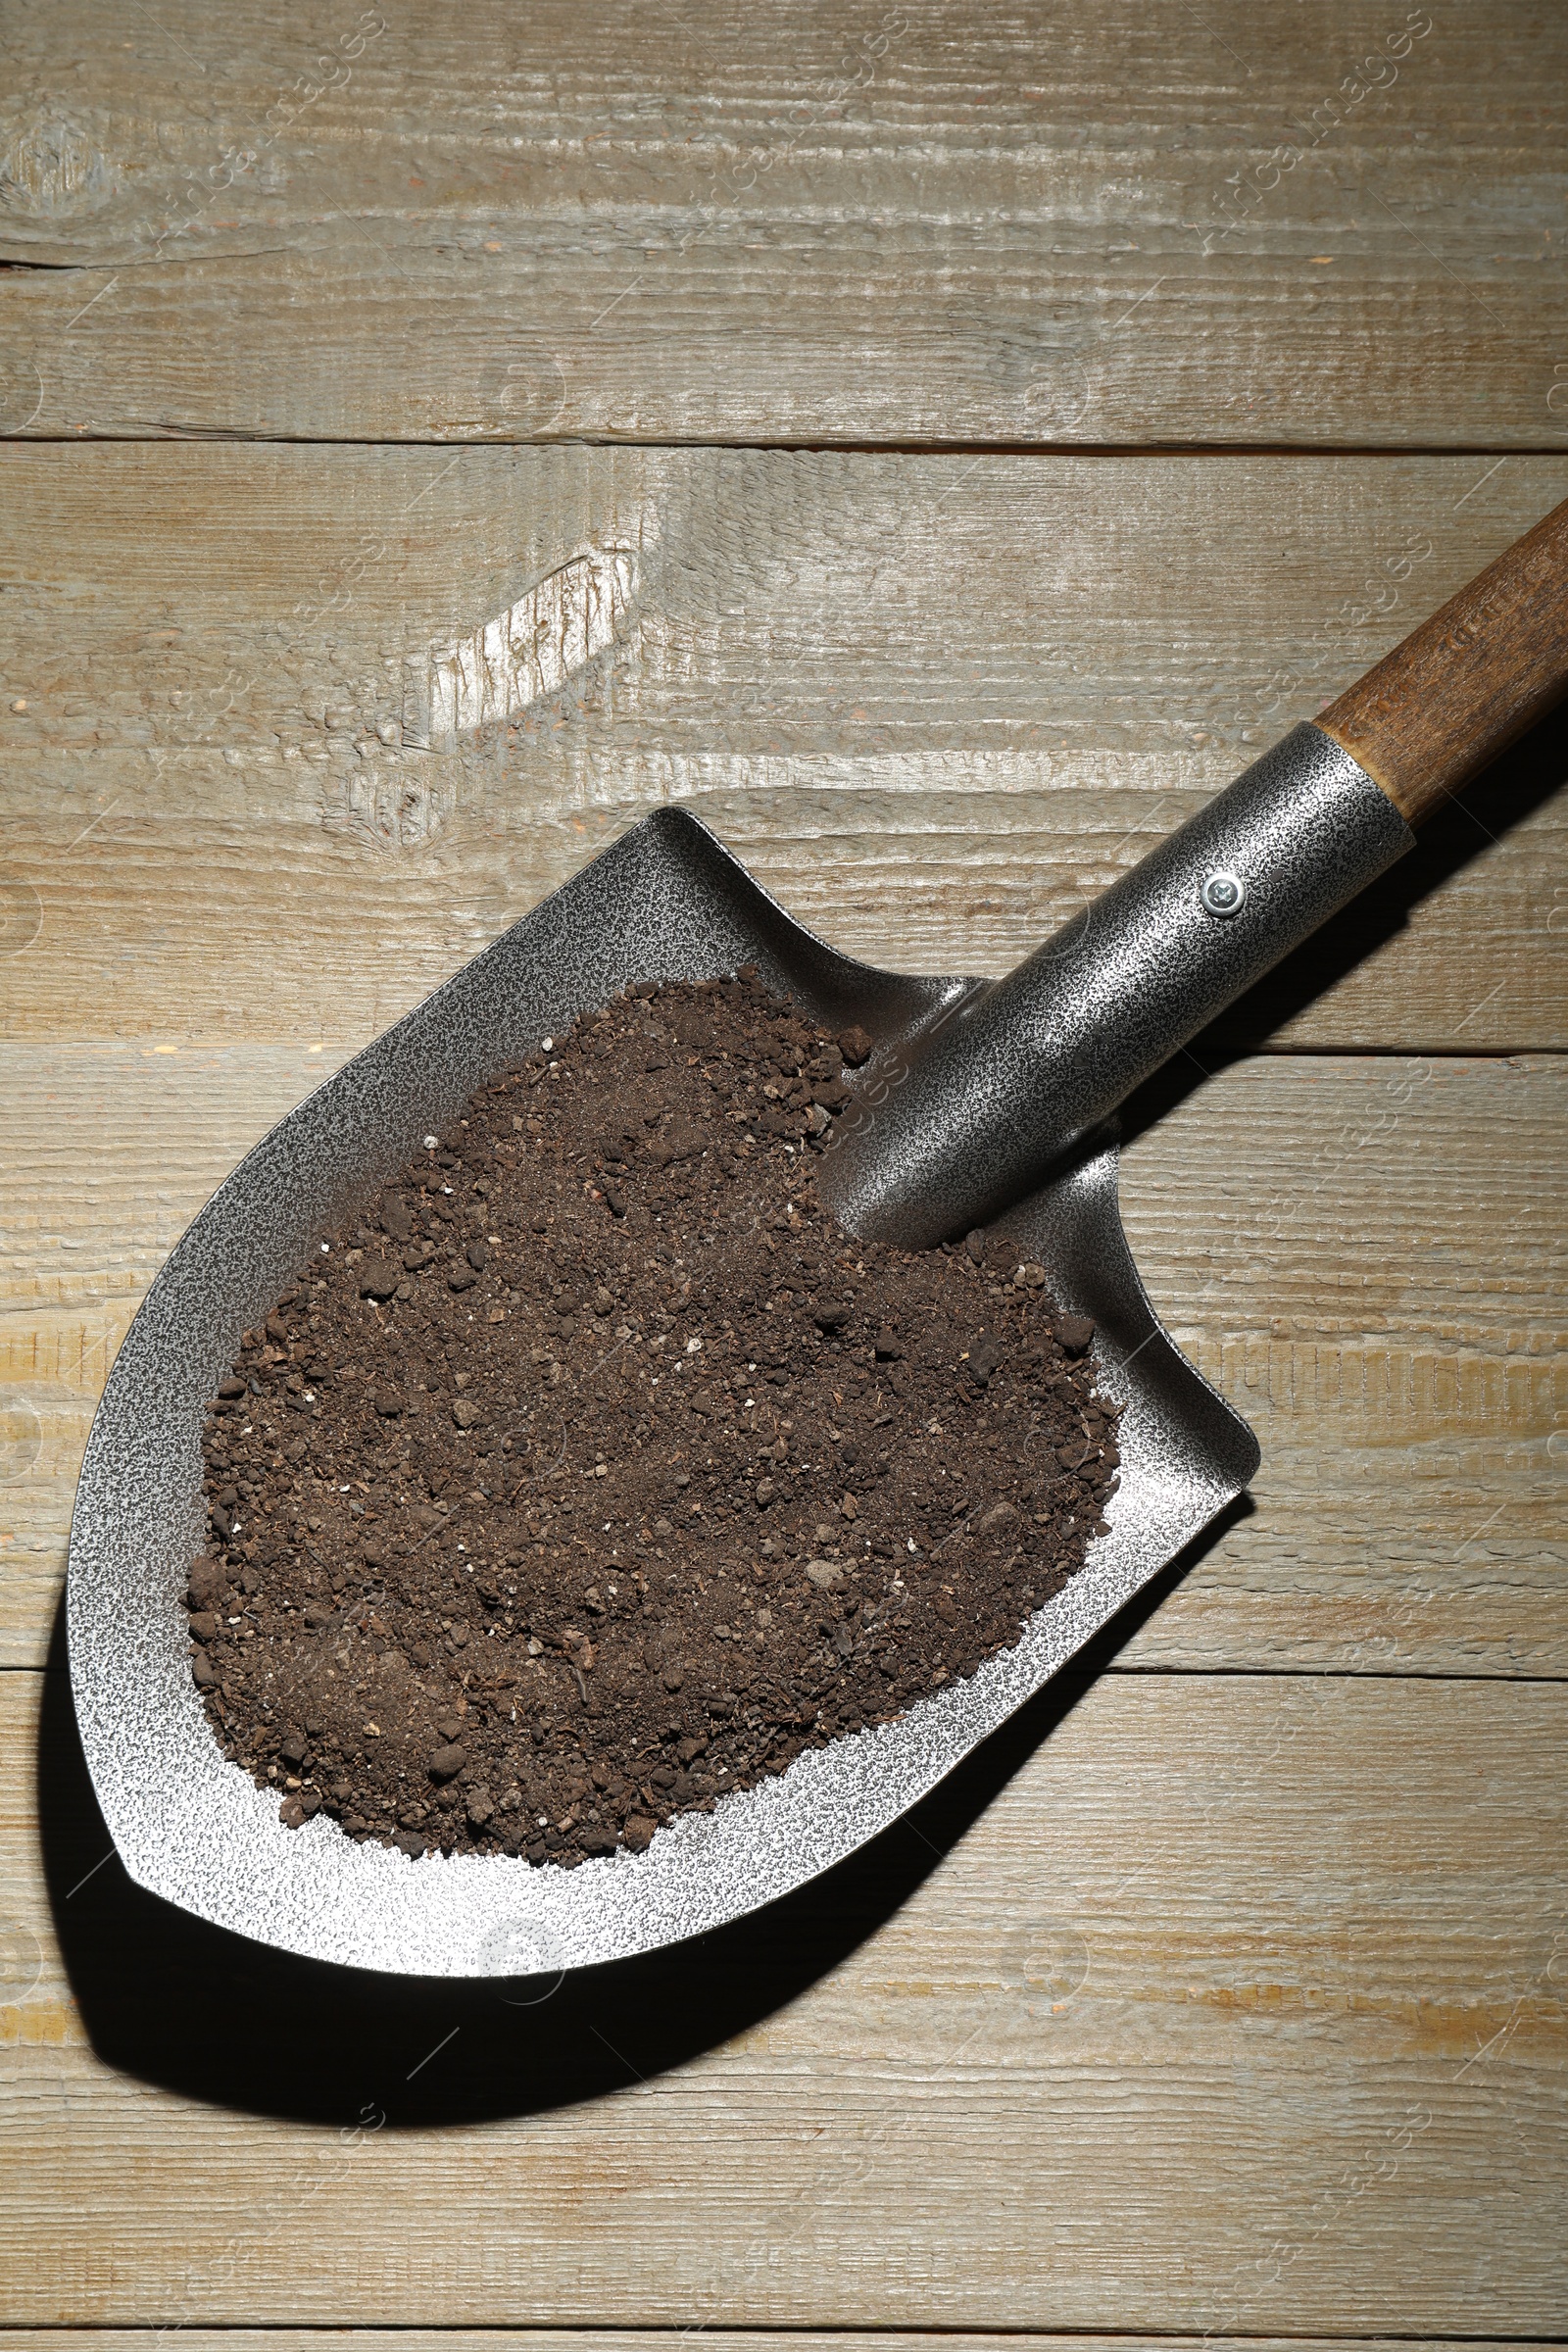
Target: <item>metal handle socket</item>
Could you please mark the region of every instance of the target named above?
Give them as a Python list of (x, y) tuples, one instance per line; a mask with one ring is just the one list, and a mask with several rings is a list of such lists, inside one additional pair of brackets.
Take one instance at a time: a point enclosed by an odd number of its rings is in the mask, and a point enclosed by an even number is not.
[(1036, 1188), (1048, 1169), (1213, 1017), (1414, 845), (1411, 830), (1381, 789), (1340, 746), (1311, 723), (1299, 725), (1002, 982), (957, 1004), (946, 1020), (867, 1071), (863, 1099), (842, 1121), (821, 1169), (821, 1186), (840, 1219), (856, 1232), (919, 1248), (990, 1219)]

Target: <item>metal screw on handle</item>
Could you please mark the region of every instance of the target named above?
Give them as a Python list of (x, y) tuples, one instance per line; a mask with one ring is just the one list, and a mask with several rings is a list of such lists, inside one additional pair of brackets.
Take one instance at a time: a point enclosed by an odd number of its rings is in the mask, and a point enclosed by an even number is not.
[(1218, 869), (1207, 876), (1201, 885), (1200, 900), (1206, 911), (1217, 918), (1226, 919), (1236, 914), (1245, 903), (1247, 895), (1245, 883), (1233, 869)]

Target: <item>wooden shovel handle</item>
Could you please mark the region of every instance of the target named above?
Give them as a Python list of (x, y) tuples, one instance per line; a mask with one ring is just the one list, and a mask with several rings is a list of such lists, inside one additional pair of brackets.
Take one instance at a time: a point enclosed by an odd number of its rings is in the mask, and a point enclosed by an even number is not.
[(1410, 824), (1419, 823), (1568, 693), (1568, 501), (1564, 501), (1317, 716), (1315, 724), (1335, 739), (1381, 787)]

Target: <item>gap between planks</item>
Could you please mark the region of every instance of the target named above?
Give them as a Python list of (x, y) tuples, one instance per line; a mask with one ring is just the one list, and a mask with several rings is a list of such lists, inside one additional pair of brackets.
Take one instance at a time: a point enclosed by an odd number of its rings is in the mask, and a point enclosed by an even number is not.
[[(1375, 443), (1360, 441), (1248, 442), (1128, 437), (1112, 441), (1036, 440), (964, 441), (931, 438), (744, 437), (648, 435), (581, 432), (509, 440), (457, 433), (439, 437), (249, 431), (231, 427), (194, 428), (170, 425), (141, 430), (26, 433), (0, 430), (0, 445), (30, 449), (138, 446), (269, 446), (367, 451), (452, 452), (463, 450), (633, 450), (648, 453), (844, 456), (1044, 460), (1140, 458), (1200, 458), (1205, 460), (1368, 460), (1378, 462), (1480, 458), (1563, 459), (1560, 440), (1507, 444), (1458, 440)], [(0, 272), (20, 265), (0, 263)]]
[[(1462, 2333), (1297, 2335), (1248, 2335), (1128, 2330), (1083, 2334), (1025, 2328), (1013, 2330), (829, 2328), (774, 2325), (674, 2328), (627, 2323), (609, 2329), (588, 2324), (544, 2328), (428, 2323), (297, 2326), (216, 2322), (198, 2328), (180, 2325), (176, 2332), (187, 2352), (342, 2352), (343, 2346), (363, 2346), (369, 2352), (762, 2352), (775, 2343), (797, 2352), (1561, 2352), (1563, 2337), (1496, 2337)], [(164, 2345), (170, 2327), (43, 2326), (0, 2328), (0, 2352), (143, 2352)]]
[[(1450, 2345), (1468, 2352), (1558, 2352), (1562, 2339), (1483, 2337), (1470, 2334), (1279, 2336), (1151, 2333), (1125, 2329), (1089, 2335), (1024, 2328), (997, 2331), (796, 2328), (787, 2326), (664, 2328), (650, 2326), (530, 2328), (436, 2326), (253, 2327), (219, 2324), (179, 2329), (180, 2343), (193, 2352), (220, 2345), (227, 2352), (254, 2345), (256, 2352), (331, 2352), (349, 2342), (369, 2352), (763, 2352), (771, 2344), (787, 2345), (794, 2352), (1212, 2352), (1217, 2345), (1225, 2352), (1446, 2352)], [(0, 2328), (0, 2352), (139, 2352), (164, 2342), (167, 2328)]]

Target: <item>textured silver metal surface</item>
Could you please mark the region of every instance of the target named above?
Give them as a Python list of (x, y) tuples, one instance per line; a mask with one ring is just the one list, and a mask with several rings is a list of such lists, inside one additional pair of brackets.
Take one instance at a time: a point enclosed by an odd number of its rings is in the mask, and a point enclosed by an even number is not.
[(609, 1961), (692, 1936), (770, 1901), (850, 1853), (906, 1810), (1080, 1648), (1242, 1489), (1258, 1459), (1252, 1435), (1181, 1355), (1153, 1318), (1121, 1232), (1113, 1150), (1101, 1148), (1004, 1221), (1018, 1254), (1047, 1263), (1067, 1307), (1096, 1317), (1107, 1387), (1129, 1400), (1120, 1435), (1123, 1485), (1083, 1572), (1035, 1618), (1019, 1645), (887, 1726), (802, 1755), (783, 1776), (664, 1829), (642, 1856), (623, 1851), (566, 1872), (501, 1857), (406, 1858), (374, 1844), (356, 1845), (323, 1814), (296, 1833), (280, 1827), (275, 1802), (220, 1755), (191, 1681), (180, 1594), (187, 1564), (205, 1538), (199, 1441), (205, 1408), (245, 1329), (270, 1305), (323, 1224), (411, 1156), (481, 1082), (634, 977), (710, 977), (749, 960), (836, 1027), (858, 1021), (878, 1043), (872, 1070), (903, 1056), (977, 984), (886, 975), (836, 954), (791, 921), (694, 819), (672, 808), (649, 818), (342, 1070), (265, 1138), (208, 1202), (156, 1279), (115, 1362), (87, 1447), (74, 1522), (69, 1584), (70, 1659), (80, 1732), (102, 1812), (128, 1873), (152, 1892), (241, 1935), (324, 1960), (425, 1976), (505, 1977)]
[[(1032, 1186), (1206, 1023), (1414, 845), (1414, 836), (1386, 795), (1333, 740), (1309, 722), (1298, 726), (1004, 980), (974, 996), (912, 1051), (872, 1073), (861, 1102), (839, 1126), (824, 1182), (839, 1216), (856, 1231), (920, 1247), (988, 1220)], [(1233, 871), (1245, 884), (1244, 904), (1220, 922), (1203, 908), (1202, 882), (1215, 870)]]

